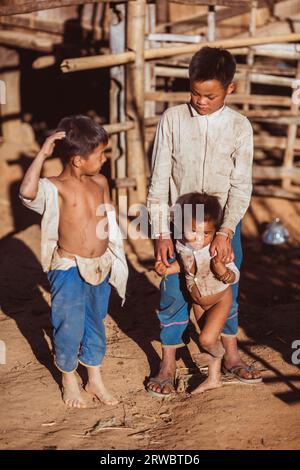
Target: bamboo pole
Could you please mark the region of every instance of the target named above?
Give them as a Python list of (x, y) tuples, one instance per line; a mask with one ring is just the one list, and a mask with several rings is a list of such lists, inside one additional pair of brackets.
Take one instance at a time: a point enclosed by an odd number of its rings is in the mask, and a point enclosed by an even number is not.
[(264, 196), (283, 198), (291, 200), (300, 200), (300, 194), (285, 190), (279, 187), (277, 187), (273, 185), (256, 185), (256, 183), (253, 187), (253, 194), (259, 196)]
[(122, 132), (127, 132), (135, 128), (135, 123), (132, 121), (127, 121), (125, 122), (119, 122), (107, 124), (104, 124), (103, 126), (108, 133), (111, 134), (116, 134)]
[[(294, 149), (297, 133), (299, 122), (294, 121), (290, 124), (288, 128), (286, 145), (286, 149), (284, 155), (283, 163), (283, 167), (289, 169), (293, 166), (294, 154)], [(291, 179), (284, 176), (282, 183), (283, 189), (287, 190), (291, 190)], [(292, 103), (291, 108), (292, 113), (299, 113), (299, 105), (296, 103)], [(300, 59), (298, 62), (296, 77), (300, 79)]]
[[(117, 123), (120, 121), (125, 124), (130, 125), (130, 130), (134, 125), (133, 121), (126, 123), (125, 108), (125, 68), (121, 65), (110, 69), (110, 122)], [(123, 3), (110, 10), (111, 14), (109, 32), (110, 49), (112, 53), (119, 53), (125, 51), (125, 47), (126, 33), (125, 35), (126, 25), (125, 21), (126, 15), (126, 8)], [(111, 174), (117, 176), (117, 178), (124, 178), (127, 176), (126, 163), (126, 138), (123, 132), (122, 134), (112, 136), (111, 140), (113, 149), (112, 150), (113, 158), (111, 162)], [(123, 217), (121, 195), (125, 197), (127, 193), (126, 189), (118, 186), (113, 190), (112, 195), (114, 201), (119, 207), (119, 218)], [(127, 205), (124, 211), (127, 214)]]
[(91, 3), (107, 2), (114, 3), (126, 3), (127, 0), (63, 0), (23, 0), (25, 1), (10, 4), (0, 5), (0, 16), (7, 16), (19, 14), (29, 13), (42, 10), (46, 10), (55, 8), (59, 8), (67, 6), (72, 6)]
[[(291, 102), (291, 98), (282, 96), (272, 95), (252, 95), (234, 94), (232, 95), (228, 95), (226, 99), (226, 103), (231, 104), (243, 104), (245, 103), (253, 105), (265, 105), (290, 107)], [(149, 92), (145, 94), (145, 98), (147, 101), (168, 102), (186, 102), (190, 100), (190, 92), (166, 92), (162, 91), (160, 92)]]
[(145, 50), (144, 46), (145, 30), (146, 0), (138, 0), (134, 1), (130, 0), (127, 5), (127, 48), (131, 50), (135, 57), (135, 62), (128, 65), (126, 71), (126, 115), (136, 123), (134, 128), (126, 133), (127, 164), (128, 176), (136, 179), (136, 189), (129, 190), (129, 203), (143, 203), (146, 199), (146, 190), (147, 186), (145, 166), (144, 119), (144, 107), (145, 63), (144, 56)]
[[(164, 57), (171, 57), (179, 55), (190, 55), (195, 53), (201, 48), (205, 46), (218, 47), (222, 47), (227, 49), (231, 49), (241, 47), (247, 47), (253, 45), (273, 44), (291, 42), (300, 42), (300, 33), (292, 33), (290, 34), (264, 37), (246, 38), (231, 39), (209, 42), (202, 42), (198, 44), (190, 44), (182, 46), (163, 48), (146, 49), (144, 55), (145, 60), (152, 60)], [(66, 73), (75, 71), (93, 69), (117, 65), (130, 63), (134, 61), (136, 55), (133, 48), (132, 50), (120, 54), (83, 57), (80, 58), (66, 59), (62, 62), (61, 67), (62, 71)], [(132, 2), (130, 1), (128, 5)]]
[[(258, 1), (254, 0), (251, 3), (251, 7), (249, 27), (249, 33), (250, 37), (254, 37), (256, 33), (256, 23), (257, 13)], [(251, 93), (251, 74), (250, 70), (247, 70), (245, 74), (245, 94), (250, 95)], [(247, 65), (251, 68), (254, 64), (255, 57), (255, 53), (252, 47), (251, 46), (248, 50), (247, 59)], [(249, 110), (249, 106), (250, 105), (246, 104), (243, 107), (244, 111), (245, 111)]]

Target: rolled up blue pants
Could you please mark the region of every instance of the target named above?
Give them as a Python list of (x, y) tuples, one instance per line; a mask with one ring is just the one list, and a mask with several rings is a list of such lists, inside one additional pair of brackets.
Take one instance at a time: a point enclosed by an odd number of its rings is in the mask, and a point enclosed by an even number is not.
[(79, 273), (77, 267), (72, 267), (67, 270), (52, 270), (48, 272), (48, 278), (50, 282), (51, 292), (51, 319), (53, 327), (53, 336), (55, 351), (55, 362), (57, 367), (63, 372), (73, 372), (77, 367), (79, 362), (86, 366), (99, 366), (103, 359), (106, 349), (106, 339), (105, 334), (104, 321), (107, 311), (111, 287), (108, 282), (109, 276), (99, 285), (92, 285), (85, 282)]

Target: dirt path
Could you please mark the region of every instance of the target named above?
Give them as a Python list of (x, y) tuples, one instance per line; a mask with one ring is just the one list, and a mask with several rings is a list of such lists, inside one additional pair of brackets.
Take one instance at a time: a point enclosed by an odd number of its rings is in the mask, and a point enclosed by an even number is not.
[[(0, 449), (292, 449), (300, 449), (300, 413), (299, 366), (291, 364), (292, 342), (300, 338), (299, 323), (300, 290), (299, 271), (299, 222), (300, 204), (268, 199), (255, 198), (244, 224), (245, 260), (241, 285), (240, 346), (243, 356), (264, 370), (264, 384), (253, 386), (231, 383), (220, 389), (187, 399), (182, 393), (171, 399), (157, 400), (145, 392), (144, 382), (150, 371), (156, 369), (159, 357), (159, 327), (155, 312), (158, 304), (158, 278), (151, 268), (151, 252), (147, 250), (141, 263), (131, 247), (127, 246), (130, 275), (128, 302), (122, 310), (117, 297), (112, 298), (107, 323), (108, 351), (102, 368), (105, 379), (111, 390), (122, 400), (120, 404), (112, 408), (93, 402), (88, 396), (89, 408), (85, 410), (68, 410), (61, 401), (58, 375), (52, 363), (48, 284), (39, 264), (39, 226), (25, 223), (24, 230), (9, 234), (13, 227), (5, 210), (1, 231), (3, 237), (0, 243), (0, 286), (1, 290), (0, 337), (7, 345), (7, 363), (0, 366)], [(288, 248), (275, 250), (263, 247), (259, 240), (258, 227), (278, 214), (284, 219), (291, 231), (293, 242)], [(181, 378), (189, 372), (195, 373), (195, 363), (202, 365), (194, 339), (181, 353), (178, 362), (178, 373)], [(89, 433), (98, 422), (103, 421), (118, 428)], [(192, 379), (197, 382), (201, 377), (198, 371)], [(195, 330), (191, 326), (191, 337), (196, 338)], [(85, 381), (84, 370), (79, 371)]]

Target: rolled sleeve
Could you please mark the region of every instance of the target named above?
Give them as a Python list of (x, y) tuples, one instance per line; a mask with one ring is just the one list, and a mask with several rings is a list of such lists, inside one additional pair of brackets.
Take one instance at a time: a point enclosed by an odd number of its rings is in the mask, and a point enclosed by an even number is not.
[(223, 226), (228, 228), (235, 232), (236, 226), (243, 217), (250, 203), (252, 190), (252, 176), (253, 154), (253, 130), (249, 120), (245, 118), (245, 123), (241, 132), (237, 140), (236, 147), (232, 156), (234, 166), (230, 176), (230, 187), (227, 200), (224, 211)]
[(40, 178), (38, 185), (38, 191), (36, 196), (33, 200), (24, 197), (19, 192), (19, 197), (24, 206), (36, 212), (41, 215), (44, 213), (45, 208), (46, 196), (43, 182)]
[(172, 125), (167, 112), (165, 112), (160, 121), (156, 133), (152, 157), (152, 175), (147, 200), (147, 208), (149, 213), (152, 230), (152, 234), (156, 235), (160, 233), (166, 233), (170, 231), (169, 224), (168, 208), (169, 206), (169, 189), (172, 163)]

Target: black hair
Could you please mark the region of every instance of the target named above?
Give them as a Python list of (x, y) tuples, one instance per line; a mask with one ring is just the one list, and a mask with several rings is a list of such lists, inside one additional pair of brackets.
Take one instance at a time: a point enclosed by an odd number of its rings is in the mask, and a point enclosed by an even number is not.
[(104, 128), (102, 127), (90, 118), (82, 115), (73, 115), (62, 119), (57, 126), (57, 131), (65, 131), (67, 137), (56, 142), (53, 154), (61, 159), (63, 163), (68, 163), (73, 156), (78, 155), (83, 157), (87, 157), (101, 144), (107, 145), (108, 141), (108, 135)]
[[(204, 221), (212, 221), (217, 229), (222, 222), (223, 215), (223, 211), (219, 201), (217, 197), (215, 196), (204, 193), (194, 192), (190, 192), (192, 193), (187, 193), (181, 196), (177, 199), (176, 204), (179, 204), (183, 209), (185, 205), (189, 205), (191, 209), (191, 214), (192, 219), (196, 219), (197, 215), (197, 205), (204, 205)], [(183, 220), (184, 214), (184, 209), (181, 212)]]
[(207, 46), (199, 50), (192, 58), (189, 67), (189, 73), (190, 81), (201, 81), (216, 80), (220, 81), (223, 87), (227, 87), (233, 80), (236, 69), (236, 63), (234, 57), (228, 50), (220, 48), (212, 48)]

